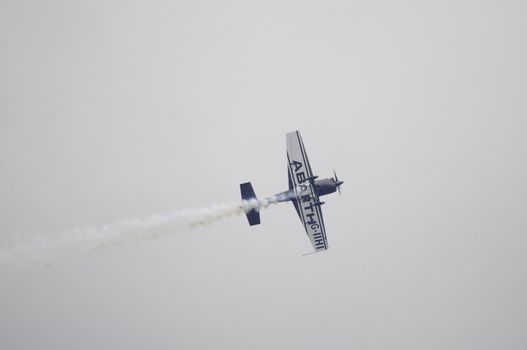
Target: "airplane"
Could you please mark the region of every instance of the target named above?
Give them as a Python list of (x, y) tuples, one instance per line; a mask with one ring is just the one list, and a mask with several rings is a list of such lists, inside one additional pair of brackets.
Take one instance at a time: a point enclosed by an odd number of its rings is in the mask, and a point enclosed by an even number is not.
[[(284, 202), (291, 201), (305, 229), (305, 230), (315, 252), (324, 251), (328, 249), (328, 245), (323, 217), (321, 207), (325, 203), (320, 201), (320, 197), (337, 191), (341, 194), (340, 186), (344, 183), (338, 179), (335, 170), (333, 178), (318, 179), (313, 173), (309, 162), (301, 136), (299, 131), (294, 131), (286, 134), (288, 169), (288, 176), (289, 190), (277, 194), (263, 199), (272, 202)], [(241, 196), (243, 201), (247, 201), (256, 200), (257, 198), (250, 182), (240, 184)], [(256, 225), (260, 224), (260, 213), (256, 208), (244, 209), (246, 215), (250, 226)]]

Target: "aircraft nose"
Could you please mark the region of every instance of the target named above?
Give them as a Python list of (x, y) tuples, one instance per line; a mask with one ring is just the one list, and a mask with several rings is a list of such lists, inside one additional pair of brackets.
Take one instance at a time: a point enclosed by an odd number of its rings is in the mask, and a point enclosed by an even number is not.
[(336, 186), (339, 186), (343, 184), (345, 182), (343, 181), (338, 181), (336, 184)]

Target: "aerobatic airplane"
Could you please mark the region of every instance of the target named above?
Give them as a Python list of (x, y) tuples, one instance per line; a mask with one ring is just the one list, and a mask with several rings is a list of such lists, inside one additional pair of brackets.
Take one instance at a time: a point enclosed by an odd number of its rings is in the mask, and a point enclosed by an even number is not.
[[(266, 198), (271, 202), (284, 202), (291, 201), (305, 229), (315, 252), (323, 251), (328, 249), (328, 245), (321, 207), (324, 203), (320, 201), (320, 197), (338, 191), (340, 195), (340, 187), (344, 181), (339, 181), (334, 171), (334, 178), (329, 178), (317, 180), (318, 176), (314, 176), (305, 150), (301, 136), (299, 131), (294, 131), (286, 134), (287, 146), (288, 170), (289, 190)], [(240, 184), (241, 194), (243, 200), (255, 200), (256, 196), (254, 191), (250, 182)], [(245, 210), (248, 221), (251, 226), (260, 224), (260, 213), (254, 208)]]

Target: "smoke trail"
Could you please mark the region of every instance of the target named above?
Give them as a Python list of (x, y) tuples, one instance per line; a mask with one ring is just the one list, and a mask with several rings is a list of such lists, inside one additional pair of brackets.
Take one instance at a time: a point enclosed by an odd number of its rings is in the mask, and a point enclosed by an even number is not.
[(284, 201), (287, 197), (282, 195), (259, 199), (253, 199), (236, 203), (222, 203), (199, 209), (188, 209), (168, 214), (154, 214), (147, 217), (125, 220), (109, 225), (93, 228), (74, 229), (65, 232), (57, 239), (53, 240), (41, 238), (35, 238), (28, 242), (15, 244), (0, 250), (0, 269), (12, 266), (39, 266), (48, 265), (71, 257), (98, 251), (112, 247), (136, 243), (149, 240), (157, 239), (164, 236), (170, 235), (199, 226), (206, 226), (225, 218), (242, 214), (249, 210), (254, 209), (258, 211), (280, 201)]

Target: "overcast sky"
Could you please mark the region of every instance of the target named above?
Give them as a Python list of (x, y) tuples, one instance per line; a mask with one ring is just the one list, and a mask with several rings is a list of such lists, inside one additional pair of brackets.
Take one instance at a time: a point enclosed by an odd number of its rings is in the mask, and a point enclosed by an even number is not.
[(315, 174), (329, 178), (335, 169), (343, 181), (342, 194), (325, 197), (324, 212), (330, 251), (304, 257), (311, 247), (292, 205), (286, 203), (262, 212), (261, 226), (249, 227), (244, 217), (229, 218), (216, 224), (150, 242), (108, 250), (41, 268), (0, 271), (0, 349), (525, 349), (527, 345), (527, 7), (526, 1), (132, 1), (2, 1), (0, 8), (0, 243), (37, 236), (50, 237), (67, 229), (112, 223), (118, 220), (239, 199), (239, 183), (251, 180), (258, 195), (269, 195), (287, 189), (285, 132), (300, 129)]

